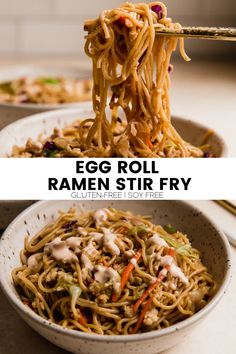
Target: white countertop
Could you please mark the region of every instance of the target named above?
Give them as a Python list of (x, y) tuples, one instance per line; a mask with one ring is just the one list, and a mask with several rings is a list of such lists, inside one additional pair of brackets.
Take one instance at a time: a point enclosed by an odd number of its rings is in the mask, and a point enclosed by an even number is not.
[(172, 77), (171, 98), (171, 105), (173, 113), (199, 122), (211, 128), (222, 135), (229, 148), (229, 157), (236, 157), (236, 67), (236, 62), (214, 62), (198, 61), (193, 58), (191, 62), (178, 62), (174, 70)]

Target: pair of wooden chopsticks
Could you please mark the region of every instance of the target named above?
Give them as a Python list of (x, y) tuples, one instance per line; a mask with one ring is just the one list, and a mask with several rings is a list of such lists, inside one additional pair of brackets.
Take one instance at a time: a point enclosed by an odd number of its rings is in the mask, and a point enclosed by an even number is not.
[(231, 213), (236, 216), (236, 206), (230, 202), (226, 200), (215, 200), (214, 202), (216, 203)]
[(170, 35), (171, 36), (184, 37), (202, 39), (218, 40), (231, 41), (236, 41), (236, 28), (211, 27), (187, 27), (185, 26), (178, 30), (174, 30), (166, 28), (162, 28), (156, 27), (155, 29), (156, 35), (166, 36)]
[[(157, 26), (156, 25), (155, 30), (157, 36), (170, 36), (183, 37), (201, 39), (215, 40), (232, 41), (236, 41), (236, 28), (213, 27), (189, 27), (185, 26), (180, 29), (174, 29), (176, 30), (166, 28), (162, 28)], [(90, 26), (89, 22), (87, 22), (84, 27), (84, 31), (88, 31)]]

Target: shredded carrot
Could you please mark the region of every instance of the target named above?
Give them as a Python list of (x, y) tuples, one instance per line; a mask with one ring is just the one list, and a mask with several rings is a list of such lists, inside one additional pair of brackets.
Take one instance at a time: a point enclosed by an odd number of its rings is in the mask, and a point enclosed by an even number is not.
[(131, 260), (127, 266), (122, 274), (121, 281), (120, 292), (121, 290), (121, 293), (124, 288), (131, 275), (132, 272), (135, 266), (133, 265), (132, 261), (134, 261), (138, 262), (141, 257), (141, 248)]
[[(164, 276), (163, 275), (159, 275), (155, 282), (152, 283), (148, 288), (142, 295), (135, 303), (133, 309), (134, 313), (136, 313), (138, 309), (143, 302), (150, 294), (156, 287), (164, 278)], [(172, 257), (174, 257), (174, 250), (173, 248), (169, 248), (168, 251), (168, 255)], [(165, 269), (169, 270), (169, 266), (166, 266)]]
[(169, 248), (168, 253), (169, 256), (174, 257), (175, 253), (175, 252), (174, 248)]
[(85, 327), (89, 326), (88, 325), (86, 318), (83, 316), (81, 312), (79, 314), (79, 319), (78, 319), (80, 324), (84, 326)]
[(144, 318), (152, 303), (155, 296), (152, 296), (146, 303), (142, 310), (137, 322), (136, 323), (136, 324), (132, 332), (132, 334), (136, 334), (137, 333), (139, 329), (142, 324)]
[(143, 302), (150, 294), (156, 287), (160, 282), (162, 280), (159, 278), (157, 278), (156, 281), (151, 284), (148, 288), (142, 295), (135, 303), (133, 309), (134, 313), (136, 313), (139, 307)]
[[(141, 248), (135, 255), (131, 260), (124, 270), (121, 277), (120, 291), (120, 295), (121, 294), (126, 284), (129, 279), (134, 268), (134, 266), (132, 263), (132, 261), (134, 261), (138, 262), (141, 257)], [(112, 301), (114, 302), (118, 300), (118, 297), (116, 293), (113, 293), (112, 297)]]
[(150, 139), (150, 137), (147, 137), (147, 145), (151, 150), (153, 147), (153, 145)]
[(121, 16), (119, 19), (119, 21), (123, 26), (125, 23), (125, 19), (126, 21), (125, 17)]
[(116, 302), (118, 299), (118, 297), (116, 293), (114, 292), (112, 295), (112, 302)]

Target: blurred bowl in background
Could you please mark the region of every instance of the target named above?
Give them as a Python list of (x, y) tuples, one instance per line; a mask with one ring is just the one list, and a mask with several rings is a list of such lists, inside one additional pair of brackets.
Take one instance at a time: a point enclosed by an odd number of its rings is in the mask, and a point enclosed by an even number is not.
[[(7, 81), (15, 80), (19, 79), (23, 77), (35, 78), (42, 77), (59, 77), (70, 78), (80, 80), (90, 80), (91, 75), (89, 71), (85, 69), (80, 69), (77, 67), (50, 66), (42, 65), (43, 66), (26, 65), (28, 66), (23, 66), (5, 67), (0, 70), (0, 83)], [(0, 102), (0, 129), (13, 122), (19, 119), (33, 114), (57, 109), (66, 108), (73, 108), (78, 107), (79, 102), (71, 103), (48, 104), (38, 103), (6, 103)], [(89, 93), (85, 100), (89, 100), (91, 96), (91, 93)]]

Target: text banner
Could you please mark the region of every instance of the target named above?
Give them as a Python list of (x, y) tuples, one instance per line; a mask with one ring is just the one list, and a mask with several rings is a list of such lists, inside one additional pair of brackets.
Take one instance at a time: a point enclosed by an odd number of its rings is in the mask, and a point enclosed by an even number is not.
[(219, 159), (213, 158), (203, 159), (84, 159), (9, 159), (1, 158), (0, 163), (0, 200), (26, 200), (49, 199), (53, 200), (68, 199), (178, 199), (186, 200), (193, 199), (203, 200), (212, 199), (236, 199), (236, 159), (226, 158)]

